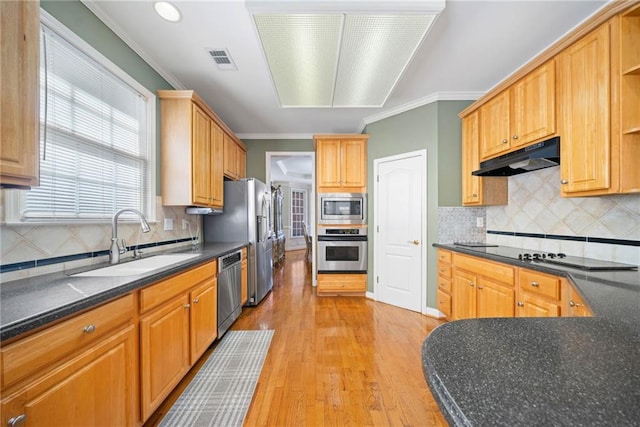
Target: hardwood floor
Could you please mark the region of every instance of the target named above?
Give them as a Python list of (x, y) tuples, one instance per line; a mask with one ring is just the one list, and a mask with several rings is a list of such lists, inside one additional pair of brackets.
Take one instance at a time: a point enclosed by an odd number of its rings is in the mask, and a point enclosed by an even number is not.
[[(446, 422), (440, 413), (424, 379), (421, 361), (421, 345), (427, 334), (442, 322), (416, 313), (360, 297), (317, 297), (311, 284), (310, 269), (303, 251), (287, 252), (284, 265), (275, 272), (273, 290), (258, 307), (245, 308), (231, 330), (274, 329), (274, 336), (245, 422), (245, 426), (322, 426), (326, 425), (381, 426), (447, 426)], [(154, 425), (166, 410), (162, 406), (146, 425)]]

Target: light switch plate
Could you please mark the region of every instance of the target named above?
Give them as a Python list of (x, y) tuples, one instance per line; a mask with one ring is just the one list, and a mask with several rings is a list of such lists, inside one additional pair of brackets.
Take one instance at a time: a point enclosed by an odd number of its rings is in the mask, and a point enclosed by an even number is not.
[(165, 231), (169, 231), (173, 230), (173, 218), (165, 218), (164, 221), (164, 229)]
[(484, 226), (484, 221), (483, 217), (477, 217), (476, 220), (476, 227), (481, 228)]

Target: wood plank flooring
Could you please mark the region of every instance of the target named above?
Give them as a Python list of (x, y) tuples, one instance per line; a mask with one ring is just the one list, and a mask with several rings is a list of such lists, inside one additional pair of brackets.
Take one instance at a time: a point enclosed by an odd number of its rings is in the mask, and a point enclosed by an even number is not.
[[(275, 271), (273, 290), (258, 307), (245, 308), (231, 330), (273, 329), (275, 333), (245, 422), (245, 426), (322, 426), (326, 425), (379, 426), (447, 426), (446, 422), (439, 411), (424, 379), (421, 362), (421, 345), (427, 334), (442, 322), (416, 313), (360, 297), (317, 297), (311, 284), (310, 265), (305, 260), (303, 251), (287, 252), (283, 266)], [(182, 384), (145, 425), (155, 425), (186, 385)]]

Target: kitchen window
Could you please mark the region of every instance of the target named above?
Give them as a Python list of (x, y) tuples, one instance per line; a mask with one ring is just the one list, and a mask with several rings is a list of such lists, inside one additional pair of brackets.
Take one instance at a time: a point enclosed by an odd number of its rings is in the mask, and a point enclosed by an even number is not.
[(297, 189), (291, 188), (291, 237), (304, 237), (303, 225), (306, 219), (306, 213), (307, 191), (303, 189)]
[(90, 46), (45, 12), (41, 10), (40, 107), (40, 186), (28, 191), (19, 191), (18, 207), (13, 214), (15, 222), (98, 221), (111, 219), (114, 212), (125, 207), (138, 209), (149, 219), (155, 219), (155, 96)]

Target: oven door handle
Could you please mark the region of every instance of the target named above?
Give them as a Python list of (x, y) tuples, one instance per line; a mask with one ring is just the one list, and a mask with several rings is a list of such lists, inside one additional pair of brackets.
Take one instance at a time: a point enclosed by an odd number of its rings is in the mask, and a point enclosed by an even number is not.
[(367, 236), (335, 236), (319, 235), (318, 237), (318, 241), (323, 241), (328, 242), (332, 241), (337, 242), (364, 241), (365, 243), (367, 240)]

